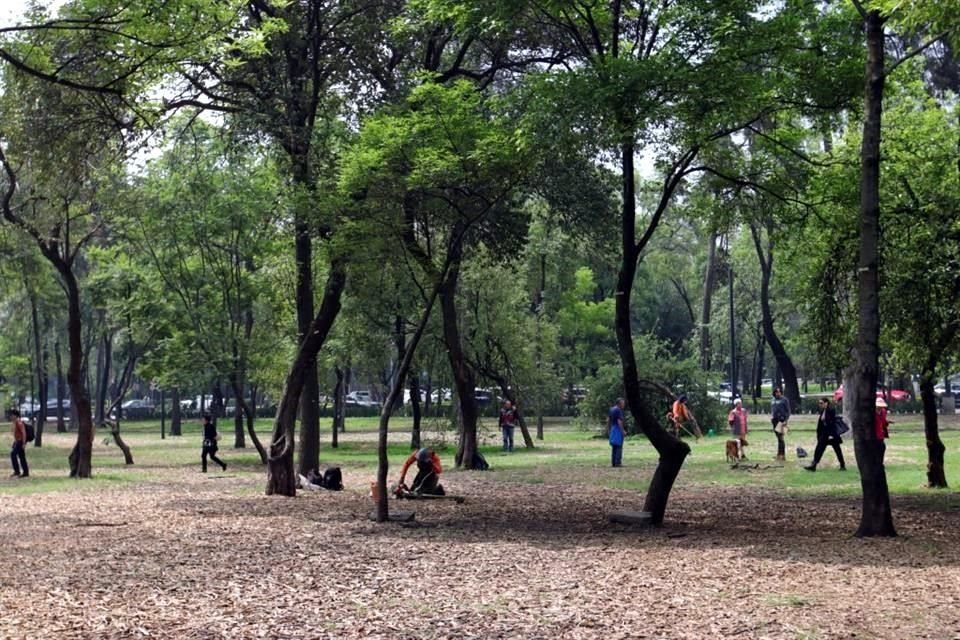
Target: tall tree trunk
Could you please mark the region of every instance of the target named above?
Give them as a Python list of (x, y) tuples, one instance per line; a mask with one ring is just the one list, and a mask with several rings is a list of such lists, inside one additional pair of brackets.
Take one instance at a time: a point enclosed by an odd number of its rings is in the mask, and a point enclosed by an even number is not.
[(790, 402), (791, 407), (800, 407), (801, 401), (796, 369), (774, 327), (773, 315), (770, 303), (770, 284), (772, 279), (774, 259), (773, 250), (773, 241), (770, 235), (772, 223), (767, 228), (767, 246), (764, 250), (760, 229), (751, 223), (750, 228), (761, 269), (761, 285), (760, 300), (763, 332), (766, 340), (784, 378), (784, 394)]
[(413, 425), (412, 426), (410, 447), (415, 450), (421, 448), (421, 432), (422, 414), (420, 393), (419, 374), (414, 370), (413, 374), (409, 376), (409, 386)]
[(311, 370), (316, 373), (316, 358), (326, 339), (340, 310), (342, 294), (346, 283), (345, 266), (341, 260), (333, 259), (330, 263), (330, 268), (320, 308), (299, 346), (286, 380), (274, 424), (267, 464), (266, 495), (295, 496), (297, 479), (294, 468), (294, 443), (296, 418), (305, 384)]
[(716, 282), (716, 254), (717, 236), (716, 232), (711, 232), (708, 239), (708, 246), (707, 261), (705, 269), (704, 281), (699, 332), (699, 344), (700, 366), (703, 371), (709, 371), (711, 367), (712, 354), (709, 328), (712, 314), (712, 297)]
[(334, 389), (333, 417), (332, 421), (331, 448), (338, 448), (338, 443), (339, 433), (344, 431), (345, 415), (345, 407), (346, 387), (347, 383), (345, 369), (335, 365), (334, 370), (336, 381)]
[(535, 408), (536, 416), (536, 439), (542, 441), (544, 438), (543, 399), (544, 393), (542, 351), (542, 322), (544, 310), (544, 296), (546, 284), (546, 254), (540, 254), (540, 277), (537, 295), (536, 308), (536, 346), (535, 361), (537, 372), (536, 404)]
[[(64, 397), (65, 379), (63, 374), (61, 350), (59, 340), (55, 341), (55, 362), (57, 379), (56, 380), (56, 421), (58, 433), (65, 433), (67, 430), (64, 418)], [(46, 411), (46, 406), (43, 410)]]
[[(109, 331), (105, 330), (102, 336), (100, 349), (98, 350), (96, 382), (96, 391), (95, 418), (96, 424), (103, 424), (107, 417), (105, 414), (112, 364), (113, 350), (112, 335)], [(117, 410), (119, 416), (120, 412), (119, 406)]]
[(684, 156), (685, 165), (678, 164), (665, 183), (660, 205), (640, 245), (636, 239), (636, 216), (634, 156), (635, 145), (632, 139), (621, 144), (621, 167), (623, 206), (621, 221), (622, 239), (622, 257), (615, 298), (615, 328), (624, 377), (624, 388), (630, 411), (640, 429), (658, 452), (659, 462), (647, 492), (643, 511), (651, 513), (651, 524), (662, 525), (669, 496), (676, 478), (690, 449), (688, 445), (668, 432), (657, 420), (643, 399), (632, 337), (630, 302), (640, 251), (654, 229), (682, 175), (676, 172), (680, 166), (686, 167), (696, 155), (693, 151)]
[[(443, 335), (457, 395), (462, 430), (458, 450), (455, 457), (457, 467), (472, 468), (478, 444), (477, 435), (478, 408), (475, 395), (476, 383), (475, 375), (468, 363), (462, 345), (456, 303), (456, 293), (459, 281), (462, 246), (457, 242), (450, 247), (451, 257), (451, 266), (441, 286), (439, 295), (441, 304)], [(462, 228), (454, 228), (454, 237), (462, 235)]]
[(83, 370), (82, 321), (79, 288), (74, 274), (68, 267), (62, 268), (58, 267), (67, 292), (68, 312), (68, 325), (67, 329), (69, 353), (67, 379), (71, 394), (71, 408), (75, 410), (75, 415), (77, 426), (77, 441), (68, 459), (71, 477), (88, 478), (92, 476), (92, 448), (95, 432), (92, 418), (91, 405), (87, 388), (84, 382)]
[(172, 391), (172, 397), (171, 420), (170, 432), (171, 436), (182, 436), (182, 422), (181, 399), (180, 391), (179, 387), (174, 387)]
[[(753, 371), (753, 397), (758, 398), (762, 397), (762, 386), (766, 345), (762, 327), (758, 327), (756, 339), (757, 343), (755, 353)], [(790, 404), (793, 407), (799, 407), (799, 405)]]
[(895, 536), (887, 482), (883, 460), (885, 445), (874, 433), (875, 395), (879, 365), (880, 314), (879, 300), (880, 145), (881, 141), (882, 103), (885, 82), (884, 19), (878, 10), (870, 10), (865, 15), (867, 54), (865, 74), (865, 111), (861, 155), (861, 197), (858, 284), (858, 321), (856, 363), (848, 393), (854, 390), (855, 402), (850, 408), (855, 448), (863, 492), (861, 521), (856, 533), (857, 537)]
[(927, 472), (928, 486), (932, 488), (948, 488), (944, 466), (945, 448), (939, 433), (938, 416), (934, 386), (935, 382), (935, 369), (929, 366), (921, 373), (920, 386), (924, 420), (924, 427), (928, 457)]
[(41, 338), (41, 330), (36, 295), (29, 287), (27, 288), (31, 309), (31, 320), (33, 333), (35, 374), (38, 386), (38, 393), (30, 400), (35, 404), (39, 403), (40, 411), (34, 411), (32, 417), (35, 428), (35, 434), (34, 447), (42, 447), (42, 439), (46, 416), (47, 392), (48, 379), (46, 362), (47, 358), (46, 349)]

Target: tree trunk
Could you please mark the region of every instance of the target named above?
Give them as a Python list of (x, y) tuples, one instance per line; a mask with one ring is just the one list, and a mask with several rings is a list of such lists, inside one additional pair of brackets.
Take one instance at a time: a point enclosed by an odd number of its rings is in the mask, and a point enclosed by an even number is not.
[(344, 431), (345, 416), (346, 376), (345, 369), (335, 365), (334, 371), (336, 379), (334, 391), (333, 418), (332, 422), (331, 445), (332, 448), (338, 448), (338, 441), (339, 433)]
[[(456, 298), (462, 255), (462, 246), (456, 241), (450, 248), (450, 268), (440, 288), (440, 298), (444, 341), (456, 390), (461, 419), (462, 432), (455, 462), (458, 467), (472, 468), (477, 450), (477, 431), (478, 409), (475, 394), (476, 382), (474, 373), (467, 361), (462, 345), (456, 305)], [(454, 237), (462, 235), (461, 223), (458, 223), (453, 231)]]
[(874, 434), (875, 395), (879, 365), (880, 312), (879, 291), (880, 154), (882, 111), (885, 77), (884, 44), (884, 19), (878, 10), (870, 10), (865, 17), (867, 59), (865, 73), (865, 111), (861, 155), (861, 197), (858, 284), (858, 322), (856, 363), (851, 380), (851, 387), (845, 389), (845, 395), (853, 392), (854, 400), (849, 407), (863, 494), (861, 521), (856, 533), (858, 537), (895, 536), (887, 482), (883, 461), (885, 446)]
[[(312, 242), (310, 226), (301, 207), (296, 207), (295, 222), (296, 289), (295, 293), (297, 317), (298, 341), (303, 343), (314, 320), (314, 292), (312, 262)], [(315, 358), (303, 371), (303, 386), (300, 398), (300, 423), (298, 467), (301, 474), (305, 475), (309, 471), (319, 467), (319, 397), (320, 393), (318, 373)], [(312, 188), (309, 166), (307, 156), (299, 155), (294, 158), (295, 183), (308, 189)]]
[(751, 224), (750, 228), (761, 269), (761, 280), (760, 303), (764, 336), (770, 348), (784, 379), (784, 385), (783, 392), (792, 407), (800, 407), (800, 393), (795, 366), (788, 354), (774, 327), (772, 310), (770, 303), (770, 284), (772, 279), (774, 259), (773, 250), (773, 242), (770, 236), (770, 229), (767, 230), (767, 246), (766, 251), (763, 247), (760, 229)]
[(67, 292), (68, 312), (68, 325), (67, 329), (69, 353), (67, 379), (71, 394), (71, 407), (75, 409), (77, 428), (77, 441), (68, 459), (71, 477), (88, 478), (92, 476), (92, 447), (95, 434), (89, 396), (83, 377), (82, 320), (79, 289), (75, 276), (66, 265), (58, 267)]
[(127, 465), (134, 465), (134, 460), (130, 448), (123, 440), (120, 434), (120, 421), (119, 419), (115, 421), (109, 421), (110, 432), (114, 442), (123, 453), (126, 466)]
[(412, 426), (410, 447), (414, 450), (421, 448), (421, 428), (422, 416), (419, 379), (419, 374), (415, 371), (412, 375), (409, 375), (409, 386), (413, 425)]
[(251, 404), (247, 403), (244, 393), (244, 387), (237, 375), (231, 372), (228, 379), (234, 394), (235, 409), (235, 417), (239, 417), (241, 429), (243, 428), (245, 419), (246, 426), (250, 439), (257, 451), (261, 459), (261, 464), (267, 464), (267, 453), (256, 434), (255, 429), (255, 411)]
[(341, 298), (346, 282), (345, 266), (338, 258), (330, 261), (330, 268), (320, 309), (300, 344), (285, 383), (273, 430), (267, 464), (266, 495), (296, 496), (296, 478), (293, 455), (296, 416), (310, 371), (316, 372), (316, 356), (325, 341), (341, 308)]
[[(97, 366), (97, 372), (95, 418), (97, 424), (103, 424), (107, 417), (105, 413), (112, 363), (113, 352), (112, 349), (112, 336), (106, 329), (102, 335), (101, 346), (98, 351)], [(117, 411), (117, 416), (123, 417), (120, 413), (120, 409), (118, 406)]]
[(922, 372), (920, 382), (921, 398), (923, 407), (924, 427), (928, 456), (927, 475), (929, 488), (948, 488), (944, 470), (945, 447), (939, 434), (938, 415), (936, 403), (934, 370), (931, 366)]
[(536, 346), (535, 361), (537, 372), (536, 407), (536, 439), (542, 441), (544, 438), (543, 401), (544, 392), (542, 352), (542, 319), (544, 311), (544, 295), (546, 284), (546, 254), (540, 254), (540, 278), (537, 296), (536, 311)]
[(35, 371), (38, 387), (37, 395), (32, 397), (32, 402), (39, 405), (39, 411), (34, 411), (32, 418), (35, 429), (34, 447), (42, 447), (42, 439), (46, 418), (47, 391), (48, 381), (46, 364), (47, 354), (41, 338), (41, 330), (36, 295), (28, 288), (31, 310), (31, 318), (34, 341), (34, 357)]
[[(56, 395), (56, 410), (57, 432), (64, 433), (67, 431), (64, 418), (64, 393), (65, 381), (63, 373), (61, 352), (59, 340), (55, 342), (55, 362), (57, 378)], [(46, 407), (44, 407), (43, 411), (46, 411)]]
[(711, 232), (708, 241), (708, 251), (704, 279), (704, 287), (702, 301), (699, 334), (700, 367), (704, 371), (709, 371), (711, 367), (711, 346), (709, 329), (712, 312), (712, 296), (716, 283), (716, 254), (717, 236), (716, 232)]
[(181, 399), (180, 391), (179, 387), (175, 387), (172, 391), (172, 397), (171, 420), (170, 432), (171, 436), (182, 436), (182, 424)]
[[(632, 337), (630, 301), (640, 249), (636, 243), (636, 220), (634, 156), (635, 146), (633, 140), (628, 140), (621, 145), (621, 161), (623, 205), (621, 222), (622, 234), (622, 259), (619, 272), (615, 300), (615, 327), (624, 378), (624, 388), (630, 411), (640, 429), (658, 452), (659, 462), (646, 496), (644, 511), (651, 513), (651, 524), (662, 525), (670, 492), (684, 461), (690, 450), (689, 446), (663, 428), (643, 401)], [(669, 197), (668, 189), (672, 191), (677, 183), (670, 178), (665, 185), (665, 191), (658, 213), (662, 214)]]

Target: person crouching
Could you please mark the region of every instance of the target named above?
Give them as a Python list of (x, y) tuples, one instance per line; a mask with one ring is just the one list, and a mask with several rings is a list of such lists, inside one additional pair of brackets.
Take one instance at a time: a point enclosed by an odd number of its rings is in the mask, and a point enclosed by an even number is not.
[(404, 463), (401, 472), (398, 486), (404, 489), (406, 473), (411, 465), (416, 462), (418, 471), (409, 490), (414, 493), (434, 495), (445, 495), (444, 489), (439, 482), (439, 476), (442, 472), (442, 465), (439, 457), (432, 449), (424, 447), (410, 454)]

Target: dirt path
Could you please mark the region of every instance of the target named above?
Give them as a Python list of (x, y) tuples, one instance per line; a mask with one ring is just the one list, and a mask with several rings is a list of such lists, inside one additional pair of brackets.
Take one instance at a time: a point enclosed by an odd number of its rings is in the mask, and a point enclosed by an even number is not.
[[(638, 506), (634, 493), (585, 487), (498, 483), (481, 474), (447, 473), (447, 487), (468, 497), (467, 504), (416, 503), (417, 520), (432, 526), (411, 529), (368, 522), (369, 498), (360, 492), (310, 493), (293, 500), (260, 496), (263, 479), (256, 475), (222, 477), (162, 471), (154, 482), (102, 491), (77, 491), (1, 498), (0, 519), (3, 528), (0, 638), (419, 638), (604, 638), (786, 638), (960, 639), (960, 512), (937, 512), (916, 501), (896, 501), (900, 539), (860, 541), (849, 537), (860, 511), (850, 500), (794, 500), (767, 491), (720, 488), (676, 491), (665, 530), (638, 531), (605, 522), (607, 511)], [(368, 478), (346, 475), (347, 486), (362, 486)]]

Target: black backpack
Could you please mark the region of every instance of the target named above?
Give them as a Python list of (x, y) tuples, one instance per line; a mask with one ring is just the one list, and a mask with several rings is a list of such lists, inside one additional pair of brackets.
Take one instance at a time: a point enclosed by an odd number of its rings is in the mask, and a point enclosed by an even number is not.
[(331, 467), (326, 470), (323, 475), (323, 487), (329, 490), (337, 490), (335, 491), (343, 490), (344, 486), (343, 486), (341, 469), (338, 467)]
[(28, 422), (24, 422), (25, 434), (25, 441), (28, 443), (34, 441), (35, 437), (35, 431), (32, 423)]

